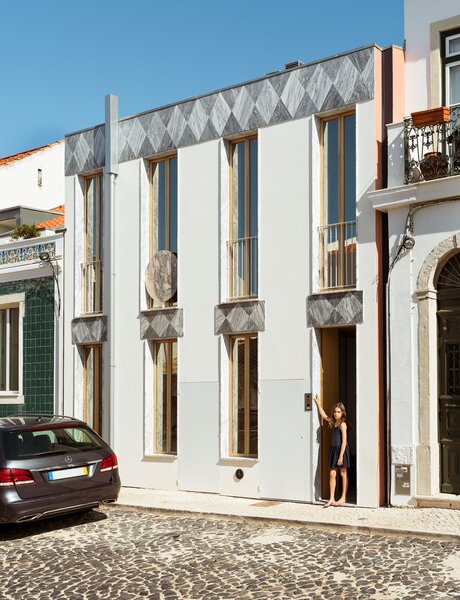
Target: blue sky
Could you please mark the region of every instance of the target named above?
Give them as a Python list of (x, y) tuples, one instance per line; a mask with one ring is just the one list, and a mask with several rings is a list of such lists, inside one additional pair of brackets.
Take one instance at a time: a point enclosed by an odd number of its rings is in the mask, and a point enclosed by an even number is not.
[(300, 60), (306, 63), (372, 43), (382, 46), (403, 44), (403, 0), (386, 0), (382, 3), (363, 0), (316, 2), (309, 0), (235, 0), (224, 2), (220, 0), (66, 0), (18, 0), (2, 4), (0, 23), (1, 80), (0, 101), (0, 156), (5, 156), (54, 141), (73, 131), (92, 126), (104, 120), (104, 97), (108, 92), (119, 96), (119, 115), (123, 117), (251, 79), (282, 68), (287, 61)]

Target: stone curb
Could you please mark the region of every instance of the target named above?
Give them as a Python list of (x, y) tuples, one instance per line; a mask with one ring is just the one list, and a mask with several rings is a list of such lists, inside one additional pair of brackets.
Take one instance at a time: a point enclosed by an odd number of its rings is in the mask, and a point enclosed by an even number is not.
[(257, 522), (271, 524), (278, 524), (303, 526), (323, 531), (333, 530), (337, 532), (371, 536), (373, 535), (386, 537), (418, 539), (443, 542), (460, 543), (460, 535), (422, 530), (401, 529), (395, 528), (364, 525), (351, 525), (340, 523), (294, 519), (272, 516), (224, 514), (211, 511), (200, 511), (162, 507), (125, 504), (118, 503), (104, 505), (104, 508), (116, 510), (126, 510), (132, 512), (146, 512), (154, 514), (173, 514), (188, 517), (192, 515), (202, 518), (209, 518), (240, 522)]

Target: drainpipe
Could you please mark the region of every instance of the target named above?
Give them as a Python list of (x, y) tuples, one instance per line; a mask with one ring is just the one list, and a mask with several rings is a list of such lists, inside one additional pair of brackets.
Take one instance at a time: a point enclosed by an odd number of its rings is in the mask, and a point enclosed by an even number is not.
[(414, 217), (415, 213), (424, 208), (432, 207), (439, 204), (455, 202), (460, 200), (460, 196), (456, 196), (451, 198), (435, 200), (414, 205), (410, 208), (406, 218), (404, 230), (394, 257), (389, 267), (386, 285), (386, 338), (387, 350), (386, 354), (387, 372), (387, 388), (386, 417), (387, 421), (386, 426), (387, 432), (387, 504), (391, 505), (392, 477), (391, 446), (391, 333), (390, 320), (391, 316), (390, 301), (391, 274), (395, 264), (415, 247), (414, 230)]
[(115, 228), (114, 207), (116, 178), (118, 174), (118, 97), (108, 94), (105, 98), (105, 166), (104, 170), (105, 178), (104, 202), (108, 218), (104, 228), (105, 240), (109, 239), (108, 274), (109, 282), (105, 276), (106, 287), (109, 291), (106, 303), (106, 308), (108, 320), (108, 337), (109, 377), (107, 394), (108, 400), (108, 430), (109, 444), (113, 446), (114, 440), (115, 373), (115, 329), (114, 325), (115, 309)]

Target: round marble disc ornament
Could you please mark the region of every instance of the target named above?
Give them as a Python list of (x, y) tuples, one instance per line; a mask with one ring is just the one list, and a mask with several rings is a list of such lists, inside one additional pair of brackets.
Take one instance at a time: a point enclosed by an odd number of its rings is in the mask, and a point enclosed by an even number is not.
[(145, 283), (147, 291), (151, 298), (161, 303), (168, 301), (173, 297), (177, 289), (177, 259), (174, 253), (168, 250), (162, 250), (155, 253), (149, 261), (145, 274)]

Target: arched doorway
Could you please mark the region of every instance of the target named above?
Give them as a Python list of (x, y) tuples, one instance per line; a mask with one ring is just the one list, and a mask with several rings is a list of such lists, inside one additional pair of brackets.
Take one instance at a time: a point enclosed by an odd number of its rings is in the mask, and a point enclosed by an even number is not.
[(447, 261), (441, 270), (437, 279), (438, 353), (438, 381), (440, 464), (440, 487), (442, 493), (460, 494), (460, 252), (457, 252)]

